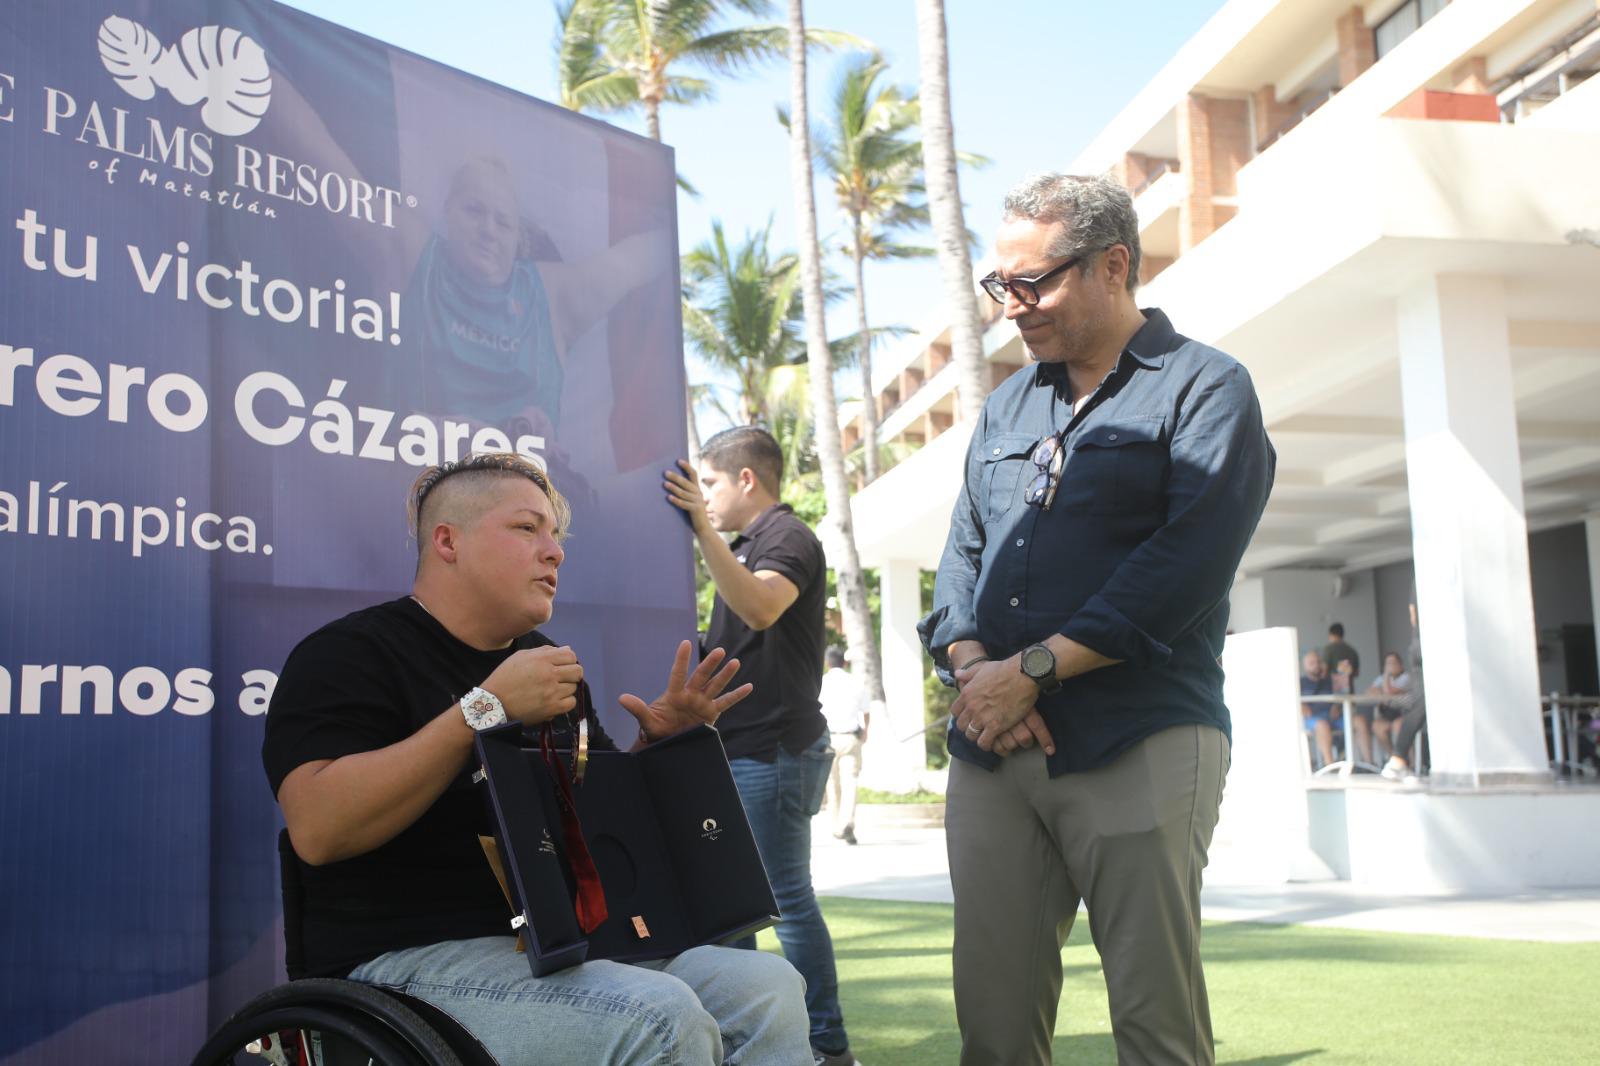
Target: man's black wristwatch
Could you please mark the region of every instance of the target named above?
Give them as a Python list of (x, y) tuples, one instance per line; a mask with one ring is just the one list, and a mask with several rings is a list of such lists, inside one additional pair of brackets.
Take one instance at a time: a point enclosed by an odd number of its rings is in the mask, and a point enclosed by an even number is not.
[(1020, 655), (1020, 671), (1037, 684), (1042, 693), (1047, 694), (1053, 693), (1061, 688), (1061, 682), (1056, 676), (1056, 658), (1048, 646), (1042, 643), (1036, 643), (1024, 649)]

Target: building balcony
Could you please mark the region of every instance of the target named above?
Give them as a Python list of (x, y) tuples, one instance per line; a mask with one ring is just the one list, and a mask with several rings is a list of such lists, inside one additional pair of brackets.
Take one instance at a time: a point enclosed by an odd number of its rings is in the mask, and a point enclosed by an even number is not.
[[(1373, 565), (1411, 551), (1395, 296), (1425, 279), (1447, 273), (1497, 276), (1506, 282), (1529, 523), (1568, 521), (1600, 497), (1600, 431), (1593, 430), (1592, 412), (1600, 400), (1600, 255), (1593, 246), (1572, 236), (1600, 220), (1600, 181), (1573, 160), (1600, 159), (1600, 130), (1370, 117), (1329, 126), (1319, 138), (1289, 136), (1244, 169), (1240, 214), (1143, 289), (1140, 304), (1164, 308), (1180, 331), (1229, 351), (1251, 371), (1279, 457), (1277, 488), (1243, 568), (1249, 573), (1280, 565)], [(853, 498), (855, 526), (868, 566), (898, 559), (935, 567), (959, 486), (970, 425), (955, 421)], [(908, 427), (954, 389), (954, 378), (941, 371), (885, 424), (886, 434)], [(1015, 330), (1002, 321), (984, 338), (998, 374), (1023, 361)]]

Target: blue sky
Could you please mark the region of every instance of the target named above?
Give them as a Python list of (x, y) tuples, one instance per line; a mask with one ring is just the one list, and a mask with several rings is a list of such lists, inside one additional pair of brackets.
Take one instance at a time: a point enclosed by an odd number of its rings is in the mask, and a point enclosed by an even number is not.
[[(985, 170), (964, 169), (961, 178), (968, 224), (986, 243), (992, 236), (1005, 189), (1028, 172), (1064, 168), (1221, 5), (1221, 0), (1125, 0), (1112, 4), (1079, 0), (946, 0), (954, 125), (958, 147), (993, 160)], [(680, 238), (685, 250), (709, 236), (713, 216), (721, 219), (732, 237), (773, 220), (774, 246), (792, 248), (794, 228), (786, 135), (775, 119), (775, 106), (788, 101), (787, 67), (777, 63), (721, 86), (716, 101), (693, 108), (664, 108), (662, 138), (675, 147), (679, 171), (700, 190), (699, 200), (680, 195)], [(540, 98), (554, 98), (554, 3), (542, 0), (292, 0), (292, 6)], [(808, 0), (807, 24), (849, 31), (876, 44), (890, 61), (893, 81), (914, 87), (919, 74), (914, 0)], [(937, 314), (942, 292), (937, 267), (931, 261), (872, 265), (866, 279), (872, 324), (923, 324)], [(823, 53), (810, 61), (811, 110), (814, 124), (822, 113), (842, 57)], [(821, 181), (817, 184), (819, 224), (825, 242), (841, 225)], [(842, 303), (830, 312), (830, 331), (854, 331), (854, 306)], [(607, 120), (642, 133), (642, 117), (617, 115)], [(851, 375), (840, 380), (841, 399), (855, 394)], [(785, 18), (781, 1), (774, 20)]]

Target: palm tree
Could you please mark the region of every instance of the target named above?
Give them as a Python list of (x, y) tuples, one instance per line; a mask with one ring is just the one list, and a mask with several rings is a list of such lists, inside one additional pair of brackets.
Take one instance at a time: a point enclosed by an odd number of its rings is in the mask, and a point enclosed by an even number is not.
[(713, 221), (712, 237), (686, 254), (681, 262), (685, 289), (684, 335), (706, 362), (731, 373), (739, 383), (739, 421), (752, 424), (769, 424), (772, 371), (805, 360), (805, 348), (800, 336), (799, 261), (793, 253), (773, 253), (769, 247), (771, 220), (762, 231), (746, 234), (742, 242), (730, 248), (721, 221)]
[[(879, 88), (878, 81), (889, 65), (876, 52), (847, 62), (835, 88), (828, 126), (816, 135), (818, 158), (831, 179), (838, 206), (846, 217), (848, 234), (842, 250), (853, 260), (856, 286), (859, 348), (857, 358), (861, 374), (864, 472), (868, 483), (878, 477), (877, 409), (872, 402), (871, 339), (884, 331), (869, 328), (864, 277), (864, 261), (931, 257), (932, 248), (898, 242), (904, 232), (926, 228), (930, 220), (923, 177), (923, 146), (913, 133), (921, 119), (918, 98), (893, 85)], [(987, 158), (959, 152), (959, 163), (986, 166)]]
[[(797, 448), (810, 449), (809, 410), (796, 411), (794, 400), (806, 393), (806, 362), (798, 256), (770, 250), (771, 221), (760, 231), (746, 234), (738, 245), (730, 245), (720, 220), (713, 220), (712, 236), (682, 257), (683, 297), (682, 312), (686, 339), (708, 364), (730, 373), (736, 381), (734, 408), (725, 404), (720, 394), (728, 390), (712, 385), (694, 386), (696, 398), (715, 408), (729, 424), (759, 424), (768, 426), (791, 425)], [(857, 333), (829, 343), (836, 367), (849, 364), (859, 348)], [(829, 277), (823, 295), (828, 305), (843, 297), (846, 291)], [(874, 337), (905, 333), (902, 327), (877, 327)], [(797, 468), (791, 460), (784, 468)]]
[[(676, 73), (673, 68), (691, 64), (713, 74), (738, 74), (762, 61), (781, 58), (786, 48), (786, 30), (781, 25), (765, 24), (713, 29), (730, 12), (759, 17), (772, 13), (773, 0), (558, 0), (556, 50), (560, 103), (570, 109), (609, 114), (643, 108), (648, 136), (660, 142), (660, 109), (663, 104), (692, 104), (712, 99), (716, 90), (710, 80)], [(848, 34), (815, 29), (806, 39), (824, 46), (862, 43)]]
[[(712, 73), (736, 74), (758, 62), (783, 56), (787, 31), (779, 25), (756, 25), (717, 30), (712, 27), (730, 11), (758, 17), (772, 12), (772, 0), (556, 0), (557, 32), (555, 47), (560, 103), (569, 109), (600, 113), (617, 113), (643, 108), (648, 136), (661, 142), (659, 111), (663, 103), (690, 104), (710, 100), (716, 91), (709, 80), (673, 73), (673, 66), (696, 65)], [(687, 386), (685, 396), (689, 460), (699, 466), (699, 435), (692, 392)], [(824, 46), (862, 43), (851, 35), (816, 29), (806, 39)], [(692, 194), (694, 190), (680, 174), (679, 185)]]
[(876, 53), (848, 61), (835, 88), (828, 127), (818, 135), (817, 155), (831, 180), (837, 204), (847, 219), (848, 231), (844, 249), (853, 261), (860, 346), (857, 359), (862, 380), (862, 439), (866, 481), (878, 477), (877, 415), (871, 378), (871, 341), (864, 280), (865, 260), (932, 256), (932, 249), (895, 243), (896, 233), (926, 225), (928, 218), (921, 175), (922, 145), (906, 136), (919, 121), (917, 101), (894, 86), (877, 85), (888, 64)]
[(790, 135), (791, 173), (795, 196), (813, 431), (828, 509), (837, 531), (841, 558), (833, 559), (846, 639), (863, 671), (872, 698), (883, 700), (881, 663), (871, 624), (865, 579), (855, 541), (833, 381), (832, 359), (826, 335), (823, 277), (813, 182), (806, 77), (806, 41), (803, 0), (789, 0), (789, 54), (791, 70)]
[(948, 84), (948, 46), (943, 0), (917, 0), (925, 171), (936, 245), (951, 319), (952, 356), (958, 367), (958, 401), (962, 418), (974, 422), (981, 411), (987, 387), (982, 341), (982, 327), (959, 188)]

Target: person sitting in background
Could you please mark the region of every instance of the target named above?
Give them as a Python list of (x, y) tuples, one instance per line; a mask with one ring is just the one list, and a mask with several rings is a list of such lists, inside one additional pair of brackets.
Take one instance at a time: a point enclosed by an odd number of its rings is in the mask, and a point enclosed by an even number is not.
[[(1351, 755), (1362, 762), (1372, 763), (1371, 739), (1374, 715), (1371, 705), (1344, 705), (1350, 707), (1346, 727), (1350, 734)], [(1352, 695), (1356, 693), (1356, 681), (1353, 662), (1349, 659), (1342, 659), (1330, 671), (1330, 682), (1333, 695)]]
[[(1333, 761), (1332, 742), (1333, 723), (1341, 717), (1339, 707), (1326, 703), (1303, 703), (1301, 708), (1306, 730), (1312, 734), (1316, 747), (1313, 757), (1313, 769), (1319, 769)], [(1332, 683), (1320, 652), (1313, 650), (1305, 653), (1300, 681), (1301, 696), (1333, 695)]]
[(1393, 752), (1381, 772), (1386, 779), (1401, 781), (1414, 781), (1421, 768), (1413, 764), (1410, 753), (1414, 743), (1426, 725), (1426, 703), (1418, 611), (1414, 587), (1409, 612), (1412, 630), (1407, 656), (1409, 688), (1396, 699), (1402, 714), (1395, 728)]
[[(1367, 689), (1368, 696), (1403, 697), (1411, 691), (1411, 680), (1400, 653), (1390, 651), (1384, 655), (1383, 670)], [(1386, 758), (1393, 753), (1392, 738), (1397, 722), (1404, 713), (1404, 707), (1396, 703), (1384, 703), (1376, 708), (1377, 714), (1371, 726), (1380, 748), (1380, 754)]]

